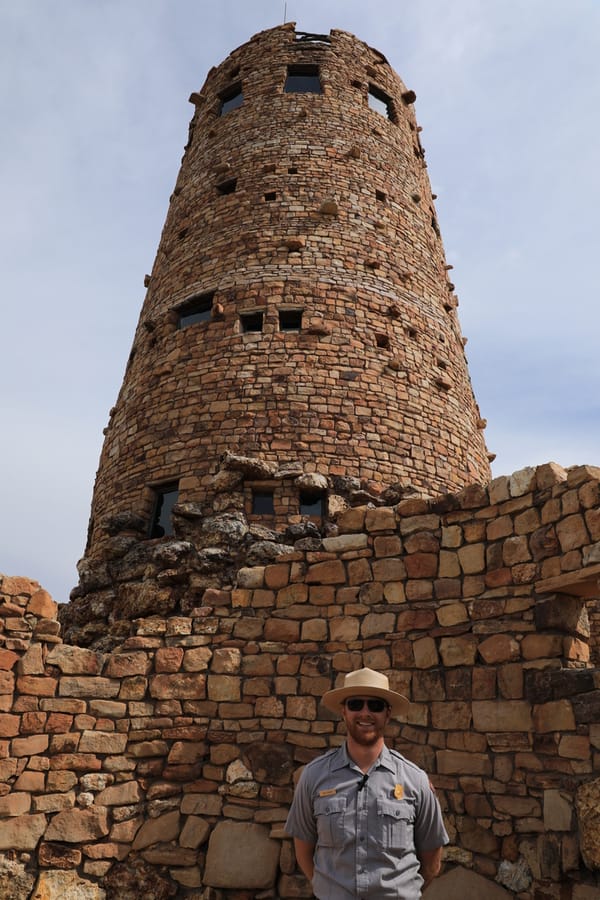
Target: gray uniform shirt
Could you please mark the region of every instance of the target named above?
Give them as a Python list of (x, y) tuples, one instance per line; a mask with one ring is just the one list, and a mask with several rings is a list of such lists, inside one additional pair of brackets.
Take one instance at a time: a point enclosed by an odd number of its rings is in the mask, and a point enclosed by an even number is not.
[(358, 766), (352, 761), (344, 745), (310, 762), (301, 773), (285, 828), (288, 834), (315, 845), (313, 891), (318, 900), (419, 900), (423, 881), (419, 869), (418, 853), (439, 848), (448, 842), (439, 804), (426, 774), (396, 751), (385, 748), (365, 777)]

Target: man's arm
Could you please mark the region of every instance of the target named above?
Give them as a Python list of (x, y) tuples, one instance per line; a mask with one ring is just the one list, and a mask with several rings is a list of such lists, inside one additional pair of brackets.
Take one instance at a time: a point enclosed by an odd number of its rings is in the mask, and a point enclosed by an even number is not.
[(423, 890), (429, 885), (429, 884), (440, 872), (442, 856), (442, 848), (440, 847), (430, 851), (421, 851), (418, 855), (420, 863), (420, 873), (424, 880)]
[(294, 837), (294, 845), (297, 862), (307, 879), (311, 882), (313, 877), (314, 869), (313, 857), (314, 853), (314, 844)]

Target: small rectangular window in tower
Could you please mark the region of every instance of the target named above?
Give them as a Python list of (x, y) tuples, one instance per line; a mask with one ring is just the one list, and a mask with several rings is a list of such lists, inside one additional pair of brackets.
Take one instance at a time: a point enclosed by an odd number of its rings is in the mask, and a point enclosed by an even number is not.
[(322, 89), (319, 74), (319, 67), (315, 65), (288, 65), (288, 69), (286, 81), (284, 87), (284, 92), (289, 93), (297, 92), (322, 94)]
[(306, 491), (301, 491), (299, 497), (300, 514), (304, 516), (323, 518), (325, 506), (325, 494), (322, 492)]
[(368, 102), (370, 108), (384, 116), (391, 121), (394, 121), (394, 117), (393, 104), (391, 99), (386, 93), (376, 86), (369, 84), (368, 95)]
[(178, 501), (179, 490), (177, 481), (172, 483), (166, 484), (154, 488), (155, 494), (155, 502), (150, 527), (149, 537), (154, 538), (173, 535), (172, 511), (174, 506)]
[(275, 201), (277, 196), (275, 192), (268, 192), (264, 194), (264, 199), (266, 202), (270, 202)]
[(375, 191), (376, 199), (379, 202), (385, 203), (387, 200), (387, 196), (385, 192), (378, 190)]
[(243, 101), (243, 96), (241, 83), (236, 83), (226, 90), (222, 92), (219, 96), (220, 101), (219, 114), (221, 116), (225, 115), (232, 110), (242, 105)]
[(263, 311), (250, 311), (246, 312), (240, 313), (240, 319), (241, 331), (244, 333), (253, 333), (262, 332), (263, 326), (263, 319), (264, 315)]
[(301, 331), (303, 310), (301, 309), (281, 309), (279, 312), (279, 332), (297, 332)]
[(196, 323), (210, 321), (212, 314), (212, 309), (214, 292), (208, 292), (193, 297), (186, 301), (177, 309), (178, 317), (178, 328), (182, 329)]
[(274, 516), (274, 493), (272, 489), (262, 488), (252, 488), (252, 502), (251, 511), (253, 515)]
[(225, 195), (230, 194), (236, 191), (237, 183), (237, 179), (233, 178), (234, 179), (229, 179), (217, 185), (217, 192), (221, 195)]

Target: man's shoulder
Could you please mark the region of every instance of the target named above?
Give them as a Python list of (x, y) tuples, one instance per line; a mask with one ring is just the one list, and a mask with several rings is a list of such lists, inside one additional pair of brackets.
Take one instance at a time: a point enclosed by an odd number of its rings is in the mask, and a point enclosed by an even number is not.
[(429, 780), (425, 771), (417, 765), (406, 758), (398, 750), (387, 748), (393, 763), (401, 770), (405, 772), (408, 776), (420, 781), (424, 779), (428, 782)]
[(324, 767), (328, 767), (335, 757), (340, 753), (341, 749), (340, 746), (327, 751), (324, 753), (318, 756), (305, 765), (303, 771), (307, 771), (310, 772)]

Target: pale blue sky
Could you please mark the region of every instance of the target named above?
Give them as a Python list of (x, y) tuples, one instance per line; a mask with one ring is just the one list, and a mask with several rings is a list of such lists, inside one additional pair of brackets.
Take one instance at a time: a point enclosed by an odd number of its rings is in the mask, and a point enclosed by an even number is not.
[[(0, 253), (2, 398), (0, 456), (0, 572), (35, 577), (62, 603), (77, 580), (75, 565), (84, 548), (92, 487), (108, 413), (117, 395), (144, 294), (143, 277), (151, 268), (191, 118), (188, 95), (202, 86), (207, 71), (255, 33), (283, 22), (283, 0), (71, 0), (0, 0), (0, 211)], [(447, 255), (460, 304), (459, 311), (476, 397), (489, 424), (486, 435), (497, 475), (553, 460), (565, 465), (600, 462), (600, 383), (597, 346), (600, 321), (596, 264), (600, 255), (597, 221), (600, 207), (600, 4), (592, 0), (385, 0), (287, 0), (287, 19), (305, 31), (349, 30), (382, 52), (417, 96), (416, 106)]]

